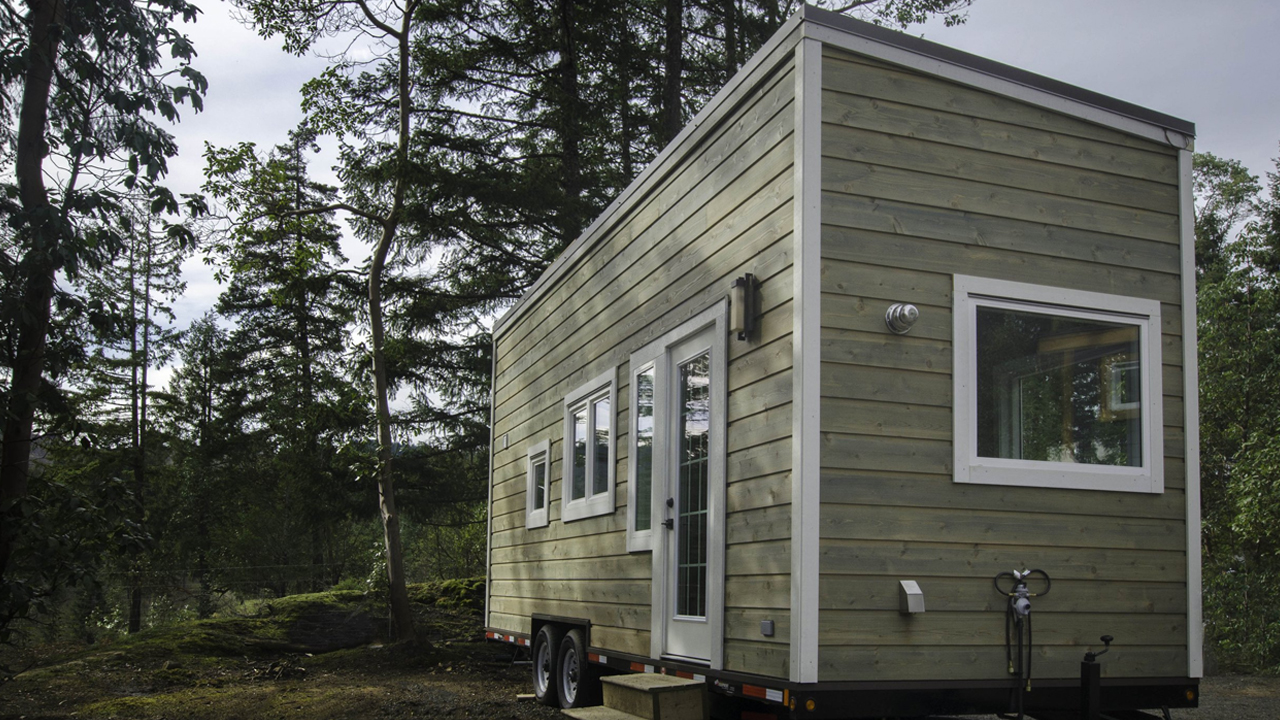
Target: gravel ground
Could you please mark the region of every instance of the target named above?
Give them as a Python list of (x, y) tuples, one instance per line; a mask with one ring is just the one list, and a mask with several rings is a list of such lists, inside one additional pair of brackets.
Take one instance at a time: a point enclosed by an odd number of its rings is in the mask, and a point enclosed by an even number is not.
[(1219, 676), (1206, 678), (1201, 683), (1201, 707), (1193, 710), (1182, 710), (1172, 711), (1173, 717), (1177, 720), (1280, 720), (1280, 678), (1274, 677), (1240, 676)]
[[(1173, 720), (1280, 720), (1280, 677), (1226, 675), (1204, 678), (1201, 683), (1201, 706), (1194, 709), (1175, 709), (1170, 711)], [(954, 720), (999, 720), (993, 715), (983, 716), (965, 716)]]

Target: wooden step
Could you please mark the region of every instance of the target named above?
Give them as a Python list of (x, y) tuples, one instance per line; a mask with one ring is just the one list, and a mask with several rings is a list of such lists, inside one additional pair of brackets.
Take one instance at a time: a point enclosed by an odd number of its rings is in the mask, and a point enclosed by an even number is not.
[(636, 716), (602, 705), (570, 709), (561, 709), (562, 713), (576, 720), (639, 720)]
[(658, 674), (638, 673), (602, 677), (604, 706), (644, 720), (704, 720), (708, 717), (709, 707), (705, 697), (705, 682)]

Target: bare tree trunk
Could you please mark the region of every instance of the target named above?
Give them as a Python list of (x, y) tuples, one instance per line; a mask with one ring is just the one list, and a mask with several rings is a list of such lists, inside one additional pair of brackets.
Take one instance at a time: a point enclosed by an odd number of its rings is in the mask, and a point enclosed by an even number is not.
[(561, 101), (561, 127), (563, 187), (567, 201), (560, 221), (561, 243), (563, 247), (574, 241), (583, 229), (581, 198), (582, 191), (581, 126), (581, 110), (579, 82), (578, 52), (574, 32), (573, 0), (559, 0), (560, 33), (560, 59), (559, 66)]
[(399, 640), (415, 640), (415, 633), (403, 569), (403, 559), (399, 520), (394, 497), (394, 479), (392, 473), (393, 451), (384, 340), (381, 291), (382, 273), (389, 248), (394, 237), (395, 224), (390, 222), (385, 225), (371, 265), (368, 291), (371, 331), (376, 410), (378, 433), (378, 487), (387, 563), (393, 638)]
[(722, 0), (722, 6), (724, 17), (725, 82), (732, 77), (737, 70), (739, 62), (738, 57), (737, 23), (738, 21), (737, 0)]
[[(131, 432), (134, 497), (134, 505), (137, 515), (136, 520), (141, 524), (145, 513), (143, 505), (144, 462), (141, 435), (142, 391), (142, 371), (140, 367), (138, 305), (139, 295), (137, 286), (140, 257), (139, 246), (140, 242), (135, 225), (134, 236), (130, 239), (129, 252), (129, 278), (130, 380)], [(132, 567), (127, 626), (127, 633), (132, 634), (141, 631), (142, 597), (139, 551), (135, 549), (132, 554)], [(146, 356), (146, 344), (144, 339), (140, 355)]]
[(405, 11), (400, 31), (397, 35), (399, 56), (399, 76), (398, 81), (399, 111), (398, 144), (396, 160), (399, 165), (394, 188), (392, 205), (382, 223), (382, 232), (371, 261), (368, 291), (378, 442), (378, 487), (388, 571), (389, 593), (393, 639), (417, 641), (407, 593), (399, 521), (394, 494), (393, 453), (382, 305), (382, 273), (399, 224), (405, 191), (404, 166), (408, 159), (409, 123), (411, 104), (409, 73), (411, 23), (416, 4), (411, 2)]
[(624, 182), (629, 182), (634, 176), (634, 163), (632, 155), (632, 147), (634, 140), (633, 120), (630, 103), (633, 90), (631, 72), (634, 39), (624, 19), (622, 26), (622, 34), (619, 67), (619, 78), (620, 90), (618, 94), (619, 100), (621, 165)]
[(59, 25), (65, 12), (65, 5), (58, 0), (32, 0), (29, 5), (30, 36), (19, 121), (15, 170), (23, 210), (36, 218), (23, 232), (29, 249), (21, 262), (27, 280), (23, 293), (23, 309), (28, 315), (19, 332), (3, 431), (3, 447), (0, 451), (0, 578), (6, 572), (16, 534), (12, 513), (14, 505), (26, 495), (30, 471), (29, 465), (37, 394), (41, 387), (55, 278), (60, 263), (56, 259), (62, 229), (50, 207), (47, 190), (44, 183), (43, 161), (47, 151), (44, 135), (47, 124), (53, 74), (60, 43)]
[(664, 145), (674, 139), (683, 125), (681, 94), (682, 86), (684, 30), (683, 23), (683, 0), (667, 0), (665, 18), (664, 83), (662, 98), (661, 136), (660, 141)]

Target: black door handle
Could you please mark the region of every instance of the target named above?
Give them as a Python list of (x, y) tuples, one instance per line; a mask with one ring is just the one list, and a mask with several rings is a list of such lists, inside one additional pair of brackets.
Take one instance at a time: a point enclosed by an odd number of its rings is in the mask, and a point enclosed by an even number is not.
[(674, 519), (670, 518), (666, 518), (662, 523), (667, 529), (674, 529)]

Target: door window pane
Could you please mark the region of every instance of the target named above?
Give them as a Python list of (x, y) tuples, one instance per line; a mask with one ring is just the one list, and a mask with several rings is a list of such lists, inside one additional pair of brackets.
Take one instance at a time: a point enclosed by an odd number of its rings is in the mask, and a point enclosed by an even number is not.
[(678, 521), (676, 611), (681, 616), (705, 617), (707, 596), (708, 467), (709, 459), (710, 395), (709, 353), (705, 353), (679, 366), (678, 429)]

